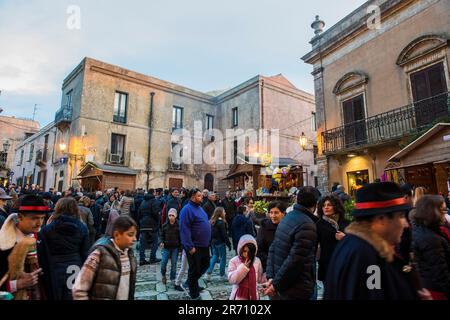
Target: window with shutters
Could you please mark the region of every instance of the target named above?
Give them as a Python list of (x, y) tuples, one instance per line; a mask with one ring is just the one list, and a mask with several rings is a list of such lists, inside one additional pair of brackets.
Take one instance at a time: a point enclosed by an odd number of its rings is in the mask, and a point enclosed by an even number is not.
[(447, 85), (444, 72), (444, 67), (443, 63), (439, 63), (425, 69), (415, 72), (410, 75), (411, 86), (415, 109), (416, 123), (418, 127), (426, 126), (439, 118), (448, 117), (447, 94)]
[(364, 96), (362, 94), (347, 100), (342, 103), (343, 109), (343, 114), (345, 130), (345, 143), (346, 147), (350, 147), (359, 145), (365, 143), (367, 139), (365, 116)]

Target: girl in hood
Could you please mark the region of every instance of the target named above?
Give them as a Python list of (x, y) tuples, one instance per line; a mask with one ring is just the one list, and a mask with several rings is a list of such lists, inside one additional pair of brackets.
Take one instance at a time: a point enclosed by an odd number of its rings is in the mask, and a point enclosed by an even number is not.
[(240, 238), (237, 249), (238, 255), (231, 259), (229, 263), (228, 274), (228, 280), (233, 286), (232, 291), (230, 296), (230, 300), (259, 300), (259, 295), (257, 289), (257, 283), (264, 284), (262, 265), (260, 259), (256, 257), (257, 249), (257, 243), (254, 237), (248, 234), (246, 234)]

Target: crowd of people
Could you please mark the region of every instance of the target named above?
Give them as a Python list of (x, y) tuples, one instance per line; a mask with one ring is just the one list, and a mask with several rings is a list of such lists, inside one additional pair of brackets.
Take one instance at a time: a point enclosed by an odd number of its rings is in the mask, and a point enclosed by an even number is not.
[[(302, 187), (297, 190), (292, 203), (277, 201), (269, 203), (266, 215), (262, 217), (254, 212), (255, 200), (251, 192), (226, 193), (222, 200), (214, 191), (196, 189), (157, 189), (128, 191), (116, 188), (92, 193), (72, 188), (62, 193), (33, 186), (0, 188), (0, 291), (7, 292), (16, 300), (123, 300), (134, 299), (137, 269), (146, 265), (159, 263), (162, 284), (187, 292), (191, 300), (198, 300), (203, 289), (199, 284), (200, 277), (210, 282), (217, 263), (220, 280), (231, 285), (230, 300), (257, 300), (263, 295), (275, 300), (314, 300), (318, 298), (318, 286), (324, 286), (323, 299), (336, 300), (408, 300), (412, 299), (445, 300), (450, 297), (450, 225), (448, 212), (450, 197), (428, 194), (424, 188), (385, 182), (377, 182), (362, 186), (356, 193), (355, 203), (350, 222), (343, 203), (352, 200), (341, 185), (336, 185), (331, 193), (323, 195), (314, 187)], [(235, 256), (227, 262), (227, 251), (232, 251)]]

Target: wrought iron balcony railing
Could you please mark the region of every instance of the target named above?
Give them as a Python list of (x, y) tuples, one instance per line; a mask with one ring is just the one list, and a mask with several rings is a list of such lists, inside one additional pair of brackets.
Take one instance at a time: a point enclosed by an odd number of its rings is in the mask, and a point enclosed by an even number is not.
[(58, 125), (62, 123), (70, 123), (72, 120), (72, 107), (68, 106), (63, 106), (56, 112), (55, 117), (55, 124)]
[(343, 126), (328, 130), (322, 133), (323, 149), (323, 154), (335, 154), (350, 151), (394, 141), (408, 135), (423, 131), (436, 121), (450, 117), (450, 93), (447, 92), (418, 102), (354, 122), (348, 123)]

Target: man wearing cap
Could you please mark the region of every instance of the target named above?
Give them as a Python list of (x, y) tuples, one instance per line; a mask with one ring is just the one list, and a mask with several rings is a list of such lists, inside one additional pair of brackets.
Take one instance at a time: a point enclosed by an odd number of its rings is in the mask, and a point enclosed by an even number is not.
[[(391, 182), (381, 182), (366, 185), (357, 191), (355, 208), (353, 212), (354, 220), (346, 229), (346, 236), (335, 249), (329, 266), (324, 295), (324, 299), (331, 300), (413, 300), (419, 298), (419, 285), (414, 283), (414, 272), (395, 252), (394, 248), (400, 241), (403, 230), (407, 226), (405, 215), (411, 207), (405, 199), (399, 186)], [(421, 297), (425, 292), (420, 291)]]
[(39, 284), (40, 274), (42, 270), (39, 266), (36, 248), (37, 235), (49, 210), (40, 196), (34, 195), (26, 195), (21, 200), (18, 214), (13, 214), (9, 215), (0, 231), (0, 290), (11, 292), (16, 300), (40, 300), (44, 298), (42, 288)]
[(11, 198), (13, 197), (8, 196), (6, 192), (1, 187), (0, 190), (0, 216), (3, 217), (4, 220), (6, 220), (9, 215), (9, 213), (6, 209), (6, 201), (13, 199)]

